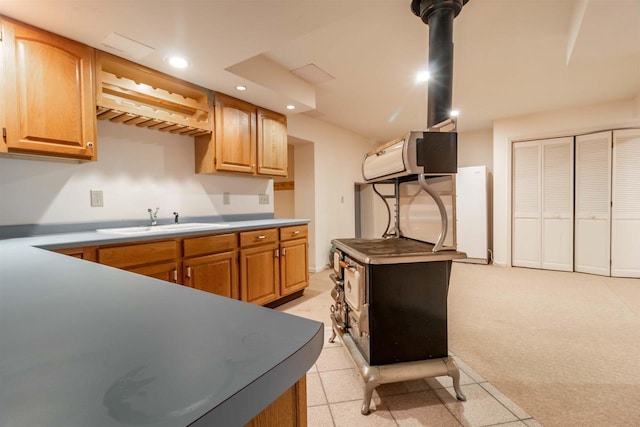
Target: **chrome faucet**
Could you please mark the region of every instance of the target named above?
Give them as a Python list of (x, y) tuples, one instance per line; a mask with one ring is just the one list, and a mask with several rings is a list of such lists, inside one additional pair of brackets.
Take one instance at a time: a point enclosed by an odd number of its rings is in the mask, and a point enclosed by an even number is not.
[(151, 223), (150, 225), (153, 226), (157, 225), (157, 216), (159, 209), (159, 208), (160, 207), (156, 208), (155, 212), (150, 208), (149, 207), (148, 212), (150, 217)]

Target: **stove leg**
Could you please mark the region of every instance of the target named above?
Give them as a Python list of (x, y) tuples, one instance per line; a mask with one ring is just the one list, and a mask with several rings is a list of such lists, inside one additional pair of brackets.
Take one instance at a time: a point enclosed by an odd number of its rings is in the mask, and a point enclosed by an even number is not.
[(461, 401), (466, 401), (466, 398), (462, 392), (460, 386), (460, 375), (459, 370), (453, 359), (449, 358), (445, 358), (444, 361), (446, 365), (448, 370), (447, 375), (452, 378), (453, 382), (453, 386), (456, 393), (456, 398)]
[(372, 397), (373, 392), (378, 385), (377, 381), (374, 379), (370, 379), (365, 382), (363, 404), (360, 412), (364, 415), (368, 415), (370, 411), (370, 405)]

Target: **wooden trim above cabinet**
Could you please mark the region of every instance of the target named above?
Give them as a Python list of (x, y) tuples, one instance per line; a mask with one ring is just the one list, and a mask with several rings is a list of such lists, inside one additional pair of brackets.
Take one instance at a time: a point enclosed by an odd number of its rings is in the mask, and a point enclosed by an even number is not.
[(295, 190), (295, 182), (293, 181), (281, 181), (279, 182), (274, 182), (274, 191), (293, 190)]

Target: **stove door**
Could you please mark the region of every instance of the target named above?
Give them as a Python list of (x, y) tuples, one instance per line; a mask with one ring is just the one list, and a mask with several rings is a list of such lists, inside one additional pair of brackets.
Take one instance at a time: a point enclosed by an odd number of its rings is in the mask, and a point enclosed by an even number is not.
[(362, 310), (364, 294), (364, 267), (351, 261), (352, 262), (347, 262), (347, 267), (344, 268), (344, 289), (345, 299), (351, 310), (355, 311), (359, 316)]

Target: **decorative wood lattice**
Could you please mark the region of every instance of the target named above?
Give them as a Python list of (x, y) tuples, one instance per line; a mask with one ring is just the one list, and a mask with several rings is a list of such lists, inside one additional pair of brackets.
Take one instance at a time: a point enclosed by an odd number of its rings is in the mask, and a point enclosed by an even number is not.
[(188, 136), (197, 136), (211, 133), (213, 125), (213, 110), (210, 91), (117, 57), (103, 52), (97, 52), (96, 78), (97, 82), (97, 118), (152, 129)]

